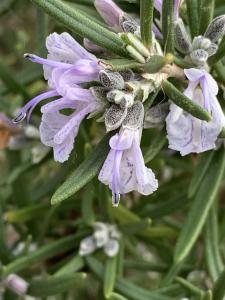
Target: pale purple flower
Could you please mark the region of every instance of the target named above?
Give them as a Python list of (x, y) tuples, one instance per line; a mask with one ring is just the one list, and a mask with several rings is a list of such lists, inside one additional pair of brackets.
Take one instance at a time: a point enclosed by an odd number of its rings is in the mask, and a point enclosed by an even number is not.
[(155, 176), (151, 169), (150, 169), (145, 166), (143, 156), (140, 148), (141, 130), (139, 129), (134, 130), (126, 128), (127, 129), (122, 128), (120, 132), (112, 137), (110, 140), (110, 145), (111, 149), (102, 168), (98, 177), (100, 181), (109, 186), (112, 191), (113, 197), (113, 203), (116, 207), (119, 203), (120, 195), (128, 193), (132, 191), (137, 191), (144, 195), (148, 195), (154, 192), (158, 187), (158, 182), (155, 178)]
[(159, 14), (162, 14), (162, 10), (163, 0), (154, 0), (154, 5), (156, 9), (161, 13)]
[(27, 291), (29, 286), (28, 282), (27, 282), (22, 278), (15, 274), (11, 274), (5, 279), (5, 283), (7, 287), (15, 292), (16, 294), (21, 295), (25, 295)]
[[(61, 162), (68, 160), (70, 154), (74, 147), (74, 141), (78, 133), (80, 125), (83, 119), (89, 114), (95, 111), (101, 110), (101, 106), (95, 99), (92, 95), (90, 91), (84, 89), (80, 91), (80, 98), (75, 98), (71, 100), (67, 98), (61, 98), (42, 106), (41, 111), (43, 113), (42, 117), (42, 121), (40, 127), (40, 134), (42, 143), (47, 146), (53, 147), (54, 155), (54, 160)], [(68, 108), (74, 110), (70, 115), (66, 115), (59, 111)], [(81, 102), (80, 99), (84, 99)]]
[[(182, 0), (175, 0), (174, 3), (174, 17), (176, 21), (179, 17), (179, 9), (182, 2)], [(155, 0), (154, 3), (155, 8), (160, 12), (161, 15), (162, 13), (163, 0)]]
[(97, 10), (101, 16), (108, 25), (113, 28), (118, 32), (123, 31), (121, 25), (121, 21), (123, 17), (126, 14), (119, 8), (120, 7), (113, 2), (115, 1), (109, 0), (95, 0), (94, 4)]
[(28, 115), (28, 121), (35, 106), (42, 101), (52, 97), (61, 96), (72, 100), (79, 96), (79, 100), (85, 100), (86, 96), (81, 85), (83, 83), (97, 80), (100, 69), (97, 58), (86, 50), (67, 33), (60, 34), (54, 33), (49, 36), (46, 41), (46, 45), (48, 50), (48, 55), (47, 59), (41, 58), (35, 55), (27, 54), (24, 56), (35, 63), (43, 64), (44, 68), (44, 76), (50, 86), (51, 90), (36, 97), (29, 101), (22, 109), (14, 121), (18, 122), (24, 119)]
[[(121, 10), (119, 6), (114, 3), (114, 1), (110, 0), (95, 0), (95, 6), (97, 10), (106, 23), (111, 27), (117, 32), (121, 32), (126, 31), (130, 32), (130, 30), (124, 30), (125, 24), (126, 22), (127, 26), (127, 28), (137, 27), (136, 32), (137, 34), (139, 25), (139, 20), (134, 19), (128, 15), (122, 10)], [(162, 38), (162, 35), (158, 28), (157, 28), (155, 24), (153, 24), (153, 31), (155, 34), (157, 38)], [(155, 1), (155, 7), (159, 10), (162, 5), (162, 1)], [(89, 42), (89, 46), (90, 48), (90, 44)]]
[(222, 129), (225, 125), (225, 117), (216, 96), (218, 93), (218, 87), (216, 82), (211, 75), (202, 69), (184, 69), (185, 74), (189, 80), (189, 84), (184, 93), (185, 95), (212, 114), (212, 121), (208, 122), (198, 119), (189, 114), (176, 105), (171, 103), (170, 112), (166, 120), (169, 144), (169, 148), (180, 151), (181, 155), (186, 155), (190, 153), (198, 153), (213, 149), (216, 147), (215, 143)]

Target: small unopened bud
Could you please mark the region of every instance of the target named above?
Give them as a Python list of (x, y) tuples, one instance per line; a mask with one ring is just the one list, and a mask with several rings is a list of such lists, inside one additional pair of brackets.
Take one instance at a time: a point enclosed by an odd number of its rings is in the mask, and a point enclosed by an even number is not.
[(209, 57), (213, 55), (217, 52), (218, 48), (218, 45), (214, 43), (211, 43), (210, 45), (206, 50), (209, 56)]
[(92, 253), (97, 249), (95, 240), (93, 236), (90, 236), (85, 238), (81, 241), (79, 251), (79, 253), (80, 256), (84, 256), (88, 255)]
[(101, 70), (99, 74), (99, 79), (103, 86), (109, 89), (115, 89), (122, 90), (124, 87), (124, 80), (122, 76), (117, 72), (113, 72), (106, 70)]
[(120, 74), (123, 78), (125, 82), (128, 81), (130, 81), (134, 79), (134, 74), (132, 70), (129, 69), (125, 71), (121, 71), (119, 72)]
[(191, 53), (190, 52), (192, 48), (190, 39), (183, 22), (182, 19), (178, 19), (176, 22), (175, 29), (176, 37), (176, 41), (178, 50), (185, 54)]
[(27, 282), (22, 278), (15, 274), (12, 274), (8, 276), (5, 281), (6, 286), (17, 294), (20, 295), (25, 295), (27, 292), (29, 286), (28, 282)]
[(97, 248), (100, 248), (106, 245), (109, 239), (109, 234), (107, 226), (103, 223), (97, 222), (95, 225), (95, 231), (93, 235), (95, 239)]
[(110, 257), (112, 257), (116, 256), (119, 250), (119, 243), (118, 241), (114, 239), (110, 239), (106, 245), (105, 244), (104, 250), (105, 254)]
[(205, 64), (209, 56), (207, 52), (206, 51), (202, 49), (198, 49), (198, 50), (193, 51), (190, 56), (191, 56), (192, 62), (197, 65), (201, 66)]
[(154, 128), (163, 126), (165, 119), (169, 112), (169, 103), (167, 102), (165, 103), (156, 105), (148, 110), (145, 115), (144, 126), (144, 128)]
[(122, 108), (119, 106), (113, 104), (106, 112), (105, 115), (105, 123), (106, 129), (108, 132), (116, 129), (119, 128), (126, 117), (127, 113), (127, 108)]
[(128, 108), (127, 113), (127, 115), (124, 121), (123, 122), (123, 126), (124, 128), (133, 129), (137, 129), (141, 127), (143, 123), (144, 115), (144, 109), (143, 105), (140, 101), (136, 101), (132, 107)]
[(205, 37), (209, 39), (213, 42), (216, 42), (225, 35), (225, 15), (221, 15), (221, 16), (216, 17), (209, 25), (204, 35)]
[(138, 25), (136, 21), (127, 15), (125, 14), (123, 15), (122, 16), (120, 21), (120, 25), (124, 32), (128, 32), (135, 33), (138, 29)]
[(120, 21), (124, 13), (112, 0), (95, 0), (94, 4), (97, 10), (101, 16), (105, 21), (108, 25), (114, 28), (118, 31), (121, 31)]
[(207, 38), (203, 36), (198, 36), (194, 38), (192, 46), (193, 46), (193, 50), (196, 50), (201, 49), (205, 50), (210, 47), (211, 43), (211, 41)]
[(131, 107), (133, 105), (134, 101), (134, 95), (131, 93), (126, 92), (117, 90), (111, 90), (107, 95), (107, 99), (111, 102), (113, 102), (120, 105), (122, 107)]
[(89, 89), (94, 97), (97, 101), (103, 104), (106, 102), (106, 98), (107, 90), (105, 87), (97, 86), (93, 87), (92, 87)]

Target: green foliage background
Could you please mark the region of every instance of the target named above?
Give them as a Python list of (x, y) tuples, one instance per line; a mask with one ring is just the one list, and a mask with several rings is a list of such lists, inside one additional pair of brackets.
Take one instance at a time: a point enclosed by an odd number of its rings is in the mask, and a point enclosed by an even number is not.
[[(166, 300), (183, 298), (223, 300), (225, 291), (225, 274), (224, 270), (225, 250), (225, 207), (224, 184), (225, 152), (223, 147), (217, 151), (183, 157), (168, 150), (165, 130), (149, 129), (144, 131), (142, 145), (147, 165), (151, 166), (160, 182), (160, 188), (153, 195), (146, 197), (133, 193), (123, 198), (119, 208), (112, 208), (110, 191), (96, 180), (96, 175), (107, 153), (109, 136), (104, 137), (104, 127), (92, 120), (88, 120), (82, 126), (76, 142), (76, 146), (68, 162), (62, 165), (54, 162), (50, 152), (40, 164), (32, 165), (30, 150), (33, 141), (19, 151), (4, 150), (0, 152), (0, 259), (1, 263), (0, 274), (2, 282), (10, 274), (15, 273), (26, 279), (30, 284), (28, 293), (36, 299), (48, 299), (52, 294), (54, 299), (84, 299), (97, 300), (106, 299), (107, 294), (111, 300)], [(63, 11), (57, 16), (61, 23), (47, 16), (41, 8), (27, 0), (0, 0), (0, 111), (12, 117), (16, 109), (46, 88), (41, 67), (23, 60), (23, 54), (27, 52), (45, 56), (45, 38), (51, 31), (59, 32), (68, 31), (82, 43), (82, 30), (78, 27), (79, 19), (84, 15), (102, 21), (94, 8), (92, 0), (69, 1), (68, 3), (74, 11), (74, 16), (69, 16)], [(91, 225), (96, 221), (116, 224), (122, 233), (120, 252), (116, 259), (108, 259), (101, 251), (84, 259), (78, 256), (79, 241), (91, 232)], [(225, 68), (220, 59), (213, 67), (214, 74), (221, 86), (225, 84)], [(138, 0), (121, 0), (117, 1), (126, 12), (139, 12)], [(48, 13), (61, 2), (51, 0), (47, 1), (33, 0)], [(101, 38), (100, 44), (108, 43), (108, 48), (114, 48), (116, 53), (124, 54), (117, 40), (110, 44), (107, 38)], [(188, 7), (197, 1), (188, 0), (182, 11), (182, 16), (187, 23), (191, 16)], [(215, 16), (225, 13), (225, 5), (223, 0), (217, 0), (215, 4)], [(8, 289), (3, 289), (2, 300), (21, 299)], [(14, 254), (19, 243), (25, 244), (22, 253)], [(213, 0), (201, 0), (202, 5), (213, 7)], [(36, 108), (34, 122), (38, 124), (41, 116)], [(37, 249), (29, 253), (29, 247), (34, 244)], [(161, 101), (165, 96), (160, 93), (156, 101)], [(69, 18), (73, 20), (72, 25), (68, 25)], [(96, 30), (95, 40), (100, 39)], [(222, 104), (222, 92), (219, 96)], [(198, 14), (206, 12), (197, 10)]]

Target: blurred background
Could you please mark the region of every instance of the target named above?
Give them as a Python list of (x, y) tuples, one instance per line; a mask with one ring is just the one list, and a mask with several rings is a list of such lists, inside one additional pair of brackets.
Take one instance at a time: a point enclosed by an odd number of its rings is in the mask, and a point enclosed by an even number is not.
[[(47, 86), (43, 78), (42, 66), (26, 61), (23, 57), (24, 53), (34, 53), (42, 57), (46, 57), (45, 39), (48, 34), (55, 31), (59, 33), (68, 30), (49, 17), (28, 0), (0, 0), (0, 7), (0, 260), (2, 265), (8, 265), (12, 260), (72, 234), (85, 232), (91, 221), (95, 220), (120, 224), (123, 216), (112, 211), (110, 191), (95, 179), (82, 190), (59, 206), (51, 206), (50, 201), (52, 195), (58, 187), (65, 179), (88, 155), (104, 134), (104, 126), (92, 120), (86, 120), (81, 127), (76, 143), (76, 147), (67, 163), (61, 164), (54, 162), (51, 149), (45, 147), (40, 143), (38, 129), (40, 122), (40, 106), (36, 108), (28, 125), (26, 119), (20, 126), (15, 126), (11, 121), (21, 107), (33, 97), (46, 90)], [(191, 180), (194, 168), (200, 157), (190, 156), (181, 158), (179, 154), (167, 150), (165, 137), (161, 142), (161, 150), (150, 164), (161, 184), (160, 189), (148, 199), (134, 193), (126, 196), (121, 202), (136, 213), (143, 221), (150, 217), (157, 230), (153, 230), (149, 237), (137, 238), (135, 230), (129, 236), (129, 230), (124, 228), (126, 250), (125, 272), (134, 283), (154, 289), (162, 278), (162, 273), (168, 270), (168, 266), (172, 261), (174, 241), (183, 223), (188, 207), (187, 187)], [(72, 257), (77, 253), (80, 244), (75, 242), (63, 254), (56, 252), (52, 256), (37, 260), (20, 273), (23, 277), (29, 279), (44, 278), (49, 274), (53, 274)], [(34, 299), (45, 299), (58, 300), (62, 299), (97, 300), (104, 299), (99, 284), (94, 275), (88, 278), (88, 283), (75, 285), (69, 289), (69, 292), (50, 297), (34, 297)], [(203, 287), (207, 286), (207, 276), (203, 269), (202, 252), (203, 244), (198, 244), (199, 248), (196, 254), (198, 258), (190, 259), (183, 273), (188, 274), (191, 268), (200, 273), (189, 275), (195, 283), (200, 283)], [(75, 0), (70, 2), (74, 8), (81, 9), (99, 18), (90, 0)], [(116, 1), (127, 11), (138, 13), (138, 6), (135, 1), (122, 1)], [(0, 292), (2, 300), (25, 299), (16, 295), (11, 291), (2, 287)], [(150, 140), (159, 133), (154, 129), (148, 129), (148, 134), (144, 134), (142, 144), (144, 151), (148, 146)], [(135, 258), (142, 258), (150, 263), (153, 269), (139, 266), (134, 267), (131, 262)], [(217, 0), (215, 15), (225, 14), (224, 0)], [(83, 202), (91, 204), (91, 212), (87, 215)], [(224, 199), (224, 187), (221, 191), (220, 199)], [(70, 32), (78, 40), (82, 43), (82, 39)], [(158, 101), (162, 101), (165, 95), (161, 94)], [(220, 234), (221, 240), (225, 232), (224, 228)], [(222, 204), (221, 211), (225, 209)], [(88, 269), (83, 267), (83, 272)], [(225, 257), (224, 248), (222, 252)]]

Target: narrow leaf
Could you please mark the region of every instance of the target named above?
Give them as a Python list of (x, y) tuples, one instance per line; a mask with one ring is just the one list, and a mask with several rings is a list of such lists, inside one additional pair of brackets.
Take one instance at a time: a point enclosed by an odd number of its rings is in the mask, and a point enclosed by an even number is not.
[(210, 207), (211, 207), (219, 189), (221, 181), (222, 180), (225, 167), (225, 152), (223, 148), (216, 152), (214, 157), (208, 169), (207, 173), (202, 181), (195, 198), (193, 199), (193, 203), (188, 214), (187, 219), (182, 230), (180, 235), (175, 249), (175, 253), (174, 258), (175, 262), (179, 262), (185, 259), (191, 250), (200, 233), (203, 226), (206, 220)]
[(222, 300), (224, 299), (225, 291), (225, 283), (224, 285), (225, 279), (225, 269), (217, 280), (214, 286), (213, 291), (213, 299), (216, 300)]
[(210, 275), (213, 281), (216, 281), (220, 274), (223, 270), (224, 268), (222, 259), (220, 253), (219, 247), (218, 226), (218, 213), (216, 207), (217, 207), (216, 203), (215, 203), (210, 210), (207, 220), (205, 228), (204, 236), (205, 244), (205, 249), (206, 261), (209, 272)]
[(162, 26), (164, 43), (165, 47), (164, 52), (167, 53), (173, 53), (174, 51), (175, 41), (174, 14), (174, 0), (166, 0), (168, 1), (163, 1), (162, 20)]
[(67, 199), (71, 196), (77, 192), (83, 187), (97, 175), (107, 155), (109, 150), (109, 140), (112, 134), (107, 134), (93, 151), (87, 158), (86, 160), (82, 162), (79, 166), (71, 175), (58, 189), (53, 196), (51, 200), (51, 204), (56, 204), (61, 202)]
[(199, 26), (199, 16), (198, 1), (194, 0), (186, 0), (187, 5), (187, 9), (188, 21), (192, 37), (193, 38), (196, 36), (198, 36)]
[(54, 275), (55, 276), (60, 276), (65, 275), (70, 273), (74, 273), (80, 270), (84, 267), (84, 261), (82, 257), (78, 255), (74, 257), (67, 263), (57, 271)]
[(107, 259), (105, 267), (103, 285), (104, 295), (107, 300), (111, 295), (114, 289), (116, 277), (117, 263), (117, 256), (110, 258)]
[(208, 26), (212, 20), (214, 15), (215, 1), (216, 0), (201, 0), (200, 3), (200, 19), (199, 34), (202, 35), (204, 34)]
[(39, 263), (47, 259), (63, 253), (69, 250), (74, 248), (76, 244), (79, 244), (80, 240), (89, 233), (85, 232), (80, 232), (79, 234), (75, 234), (70, 236), (51, 243), (38, 249), (27, 255), (18, 258), (7, 265), (3, 267), (2, 276), (5, 277), (11, 273), (15, 273), (24, 269), (28, 268), (34, 263)]
[(167, 139), (165, 129), (164, 129), (160, 131), (159, 131), (152, 140), (150, 145), (144, 155), (144, 159), (146, 164), (148, 163), (156, 157), (156, 156), (162, 149), (166, 144), (167, 143)]
[(60, 0), (31, 0), (44, 10), (50, 15), (67, 27), (73, 31), (77, 33), (83, 37), (86, 37), (98, 45), (110, 50), (115, 53), (123, 56), (127, 56), (127, 54), (123, 47), (123, 44), (120, 38), (114, 33), (99, 24), (94, 22), (93, 20), (89, 18), (84, 14), (79, 11), (74, 9), (70, 6), (64, 2)]
[(210, 151), (203, 153), (201, 156), (201, 158), (198, 164), (195, 168), (191, 181), (189, 188), (188, 193), (189, 198), (193, 197), (198, 189), (209, 167), (215, 153), (215, 151)]
[(145, 46), (149, 48), (151, 48), (150, 47), (152, 43), (152, 29), (153, 19), (154, 1), (152, 0), (140, 0), (140, 10), (141, 28), (141, 34), (142, 40)]
[(32, 280), (29, 285), (28, 294), (32, 296), (39, 297), (45, 297), (60, 294), (68, 291), (76, 286), (80, 286), (81, 282), (86, 278), (86, 274), (84, 273), (78, 273), (76, 274), (70, 274), (62, 275), (59, 277), (53, 277), (48, 279), (42, 280)]
[(181, 92), (172, 84), (168, 81), (167, 80), (162, 83), (162, 85), (163, 89), (169, 98), (177, 105), (195, 117), (200, 119), (203, 120), (210, 121), (211, 119), (211, 117), (209, 113), (204, 109), (200, 106), (195, 103), (187, 97)]

